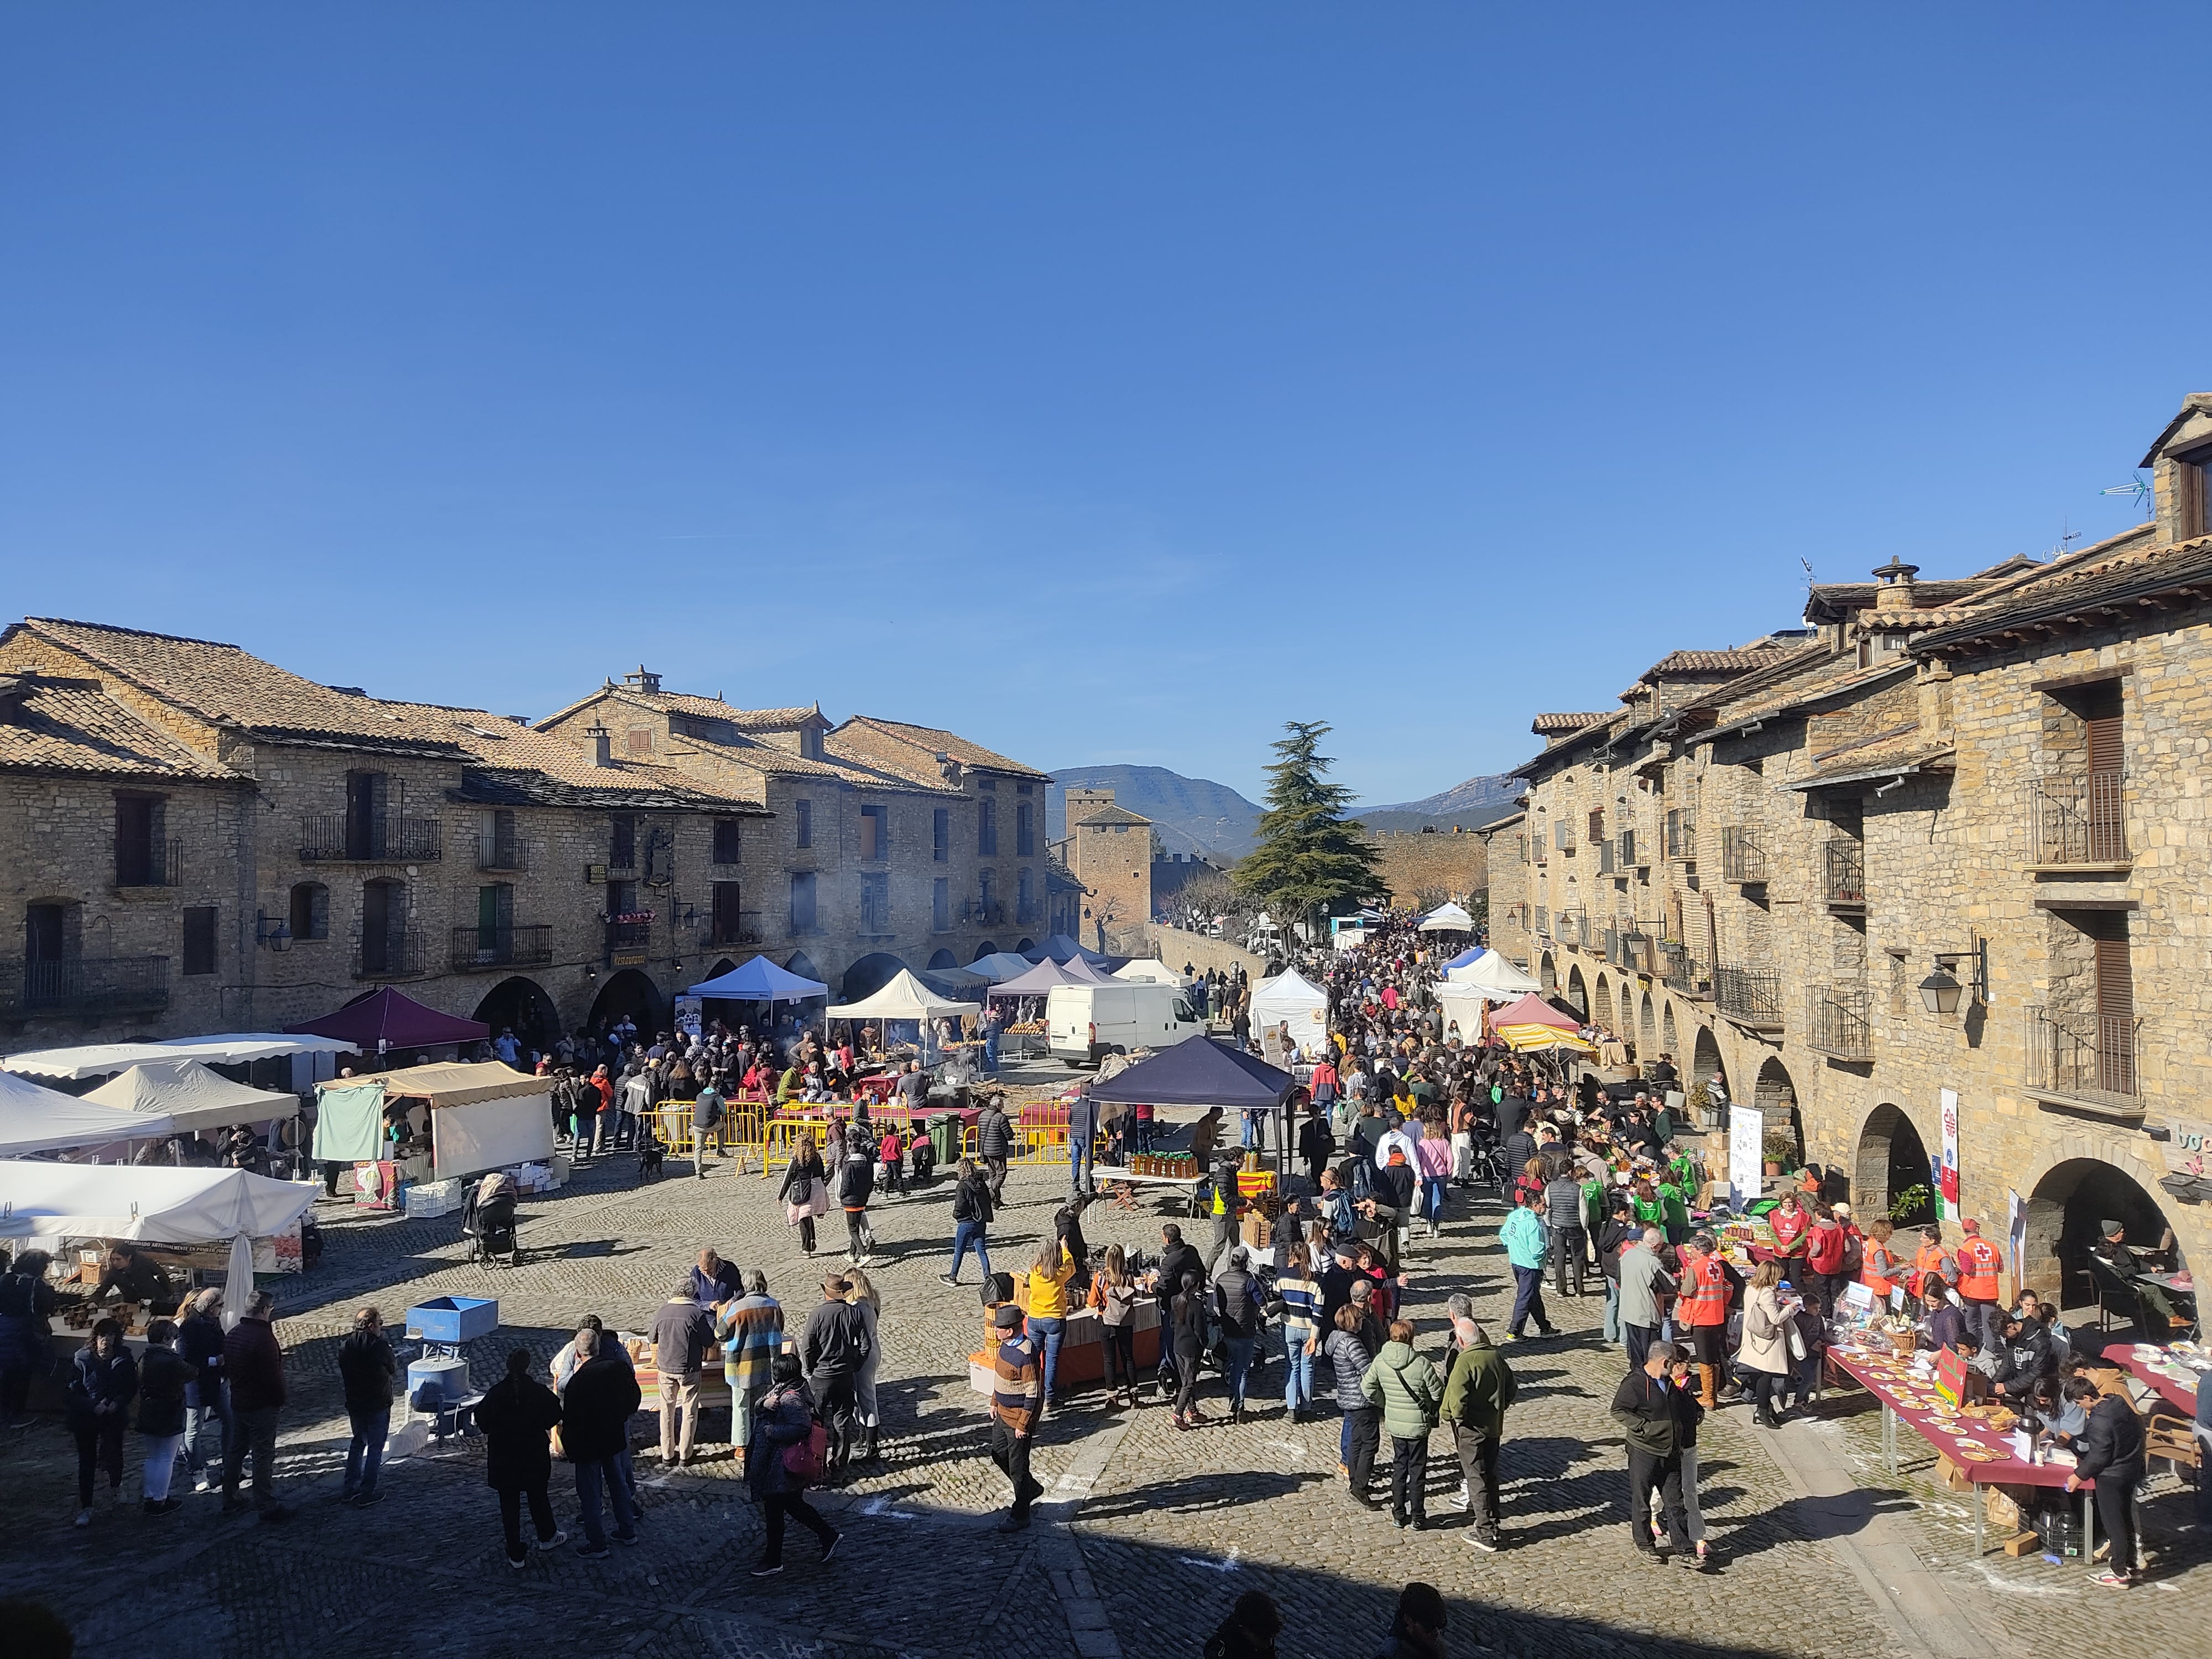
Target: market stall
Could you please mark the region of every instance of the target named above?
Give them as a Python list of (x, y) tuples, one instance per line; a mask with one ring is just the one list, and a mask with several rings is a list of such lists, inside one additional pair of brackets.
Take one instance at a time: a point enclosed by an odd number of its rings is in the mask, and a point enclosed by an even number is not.
[(887, 1029), (894, 1024), (915, 1024), (925, 1055), (931, 1049), (930, 1023), (943, 1018), (960, 1019), (981, 1014), (981, 1003), (951, 1000), (932, 991), (907, 969), (902, 969), (872, 994), (856, 1002), (832, 1006), (824, 1011), (824, 1020), (875, 1022)]
[(1164, 963), (1154, 958), (1133, 958), (1114, 971), (1113, 977), (1127, 982), (1164, 983), (1182, 987), (1191, 984), (1191, 978), (1167, 966)]
[(133, 1133), (191, 1133), (208, 1128), (247, 1123), (259, 1129), (297, 1117), (301, 1103), (297, 1095), (255, 1089), (223, 1078), (198, 1059), (174, 1059), (135, 1064), (83, 1097), (84, 1101), (142, 1115), (149, 1122), (161, 1117), (169, 1124), (166, 1131), (143, 1127)]
[(1474, 918), (1465, 908), (1455, 902), (1448, 902), (1423, 917), (1416, 925), (1416, 931), (1423, 933), (1470, 933), (1474, 931)]
[[(421, 1101), (428, 1106), (428, 1174), (441, 1182), (491, 1170), (521, 1165), (550, 1165), (554, 1151), (550, 1079), (525, 1074), (495, 1062), (431, 1063), (343, 1079), (321, 1086), (313, 1156), (319, 1161), (358, 1164), (394, 1160), (386, 1133), (386, 1108), (394, 1101)], [(409, 1171), (394, 1170), (394, 1183), (409, 1179)]]
[(1258, 983), (1249, 1006), (1250, 1030), (1271, 1048), (1278, 1028), (1287, 1027), (1300, 1059), (1316, 1062), (1328, 1048), (1328, 993), (1306, 981), (1294, 969)]
[[(1253, 1109), (1282, 1113), (1296, 1084), (1291, 1074), (1200, 1033), (1091, 1085), (1091, 1098), (1102, 1106), (1221, 1107), (1226, 1111)], [(1291, 1136), (1286, 1118), (1276, 1137), (1279, 1173)]]
[(33, 1152), (123, 1146), (127, 1141), (163, 1136), (172, 1132), (171, 1121), (164, 1115), (136, 1115), (106, 1104), (93, 1104), (31, 1082), (15, 1074), (0, 1073), (0, 1157), (16, 1158)]
[(979, 975), (994, 984), (1000, 983), (1027, 972), (1035, 965), (1026, 957), (1012, 952), (994, 952), (986, 955), (968, 964), (968, 971)]
[[(2212, 1348), (2186, 1340), (2161, 1345), (2117, 1339), (2103, 1340), (2102, 1359), (2127, 1371), (2193, 1422), (2203, 1378), (2212, 1370)], [(2085, 1332), (2075, 1339), (2084, 1352), (2096, 1352), (2097, 1336)]]
[(161, 1042), (103, 1043), (23, 1052), (0, 1058), (0, 1071), (71, 1081), (118, 1073), (136, 1065), (191, 1058), (207, 1065), (242, 1065), (262, 1059), (291, 1055), (360, 1052), (346, 1039), (288, 1034), (248, 1033), (173, 1039)]
[(1494, 950), (1486, 949), (1458, 957), (1446, 968), (1445, 984), (1438, 988), (1440, 992), (1463, 986), (1479, 988), (1491, 994), (1491, 1000), (1506, 1002), (1522, 995), (1541, 992), (1540, 983)]
[(367, 994), (323, 1018), (287, 1028), (289, 1033), (320, 1036), (339, 1041), (362, 1055), (380, 1054), (397, 1051), (479, 1042), (489, 1038), (489, 1028), (483, 1023), (442, 1013), (388, 987)]
[(768, 1005), (771, 1027), (776, 1003), (794, 1004), (826, 997), (829, 989), (824, 983), (801, 976), (780, 966), (763, 956), (755, 956), (722, 975), (691, 986), (686, 994), (698, 998)]

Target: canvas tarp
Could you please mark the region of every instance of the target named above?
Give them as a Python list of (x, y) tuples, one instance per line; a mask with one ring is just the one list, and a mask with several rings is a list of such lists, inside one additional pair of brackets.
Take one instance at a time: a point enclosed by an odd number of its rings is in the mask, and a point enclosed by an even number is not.
[(162, 1114), (143, 1118), (108, 1105), (94, 1105), (11, 1074), (0, 1073), (0, 1156), (13, 1157), (34, 1152), (101, 1146), (124, 1139), (167, 1135), (173, 1129), (168, 1118)]
[(1493, 1029), (1518, 1024), (1541, 1025), (1577, 1033), (1581, 1023), (1573, 1017), (1561, 1012), (1537, 994), (1532, 993), (1499, 1009), (1492, 1017)]
[(378, 1052), (380, 1042), (392, 1050), (477, 1042), (489, 1037), (489, 1027), (483, 1023), (442, 1013), (386, 987), (363, 996), (325, 1017), (288, 1028), (288, 1031), (343, 1040), (356, 1051), (368, 1055)]
[(1090, 984), (1111, 984), (1116, 981), (1083, 955), (1076, 955), (1058, 964), (1071, 982)]
[(1176, 1106), (1221, 1106), (1227, 1109), (1273, 1108), (1285, 1097), (1296, 1081), (1288, 1073), (1203, 1035), (1198, 1035), (1133, 1065), (1110, 1080), (1094, 1084), (1090, 1094), (1097, 1102)]
[(1417, 931), (1469, 933), (1474, 930), (1474, 920), (1469, 913), (1455, 902), (1448, 902), (1423, 918), (1417, 925)]
[(318, 1106), (312, 1152), (318, 1162), (348, 1164), (374, 1161), (382, 1156), (384, 1088), (379, 1078), (368, 1077), (318, 1085)]
[(790, 972), (763, 956), (756, 956), (721, 975), (690, 987), (687, 994), (702, 998), (759, 1002), (788, 1002), (827, 996), (827, 985)]
[(1492, 1000), (1508, 1000), (1541, 990), (1540, 982), (1494, 950), (1486, 950), (1472, 963), (1447, 971), (1447, 984), (1472, 986), (1493, 994)]
[(1155, 958), (1134, 958), (1115, 971), (1112, 977), (1127, 982), (1165, 983), (1181, 987), (1192, 982), (1187, 976)]
[(1286, 1024), (1301, 1054), (1310, 1059), (1317, 1058), (1327, 1045), (1327, 994), (1292, 970), (1261, 982), (1255, 993), (1249, 1007), (1250, 1030), (1271, 1046), (1277, 1029)]
[(1059, 964), (1048, 959), (1032, 966), (1025, 963), (1026, 972), (1018, 977), (1012, 978), (993, 987), (988, 994), (989, 997), (1042, 996), (1056, 987), (1079, 982)]
[(1023, 953), (1032, 960), (1049, 959), (1064, 963), (1072, 957), (1079, 956), (1096, 965), (1103, 964), (1109, 959), (1103, 953), (1085, 947), (1077, 940), (1063, 933), (1054, 933), (1029, 951)]
[(240, 1123), (256, 1124), (297, 1116), (300, 1103), (296, 1095), (254, 1089), (223, 1078), (195, 1059), (142, 1063), (132, 1066), (82, 1097), (86, 1101), (136, 1114), (167, 1117), (171, 1132), (180, 1133)]
[(437, 1177), (441, 1180), (521, 1164), (548, 1162), (556, 1152), (549, 1099), (543, 1094), (478, 1100), (473, 1103), (446, 1106), (432, 1112), (433, 1162)]
[(968, 964), (968, 971), (980, 975), (994, 983), (1002, 983), (1029, 971), (1034, 965), (1024, 957), (1011, 952), (991, 952)]
[(1520, 1024), (1504, 1025), (1493, 1024), (1492, 1035), (1516, 1051), (1526, 1052), (1555, 1049), (1595, 1054), (1597, 1047), (1574, 1032), (1541, 1024)]
[(1486, 952), (1483, 946), (1470, 946), (1443, 964), (1443, 970), (1448, 975), (1452, 970), (1470, 965)]
[(267, 1237), (286, 1231), (312, 1204), (319, 1189), (316, 1184), (281, 1182), (237, 1170), (191, 1169), (0, 1161), (0, 1231), (14, 1237), (94, 1237), (161, 1243), (198, 1243), (217, 1240)]
[(979, 1015), (982, 1010), (980, 1003), (947, 1000), (932, 992), (908, 970), (902, 969), (871, 996), (853, 1003), (833, 1006), (825, 1011), (826, 1017), (837, 1019), (917, 1020)]
[[(375, 1074), (389, 1095), (425, 1098), (437, 1109), (511, 1097), (550, 1094), (554, 1079), (519, 1072), (498, 1061), (453, 1063), (432, 1063), (399, 1068)], [(550, 1105), (544, 1110), (550, 1124)]]
[(254, 1060), (304, 1053), (354, 1053), (350, 1042), (316, 1036), (270, 1034), (240, 1034), (170, 1040), (166, 1042), (107, 1043), (22, 1052), (0, 1060), (0, 1071), (71, 1080), (118, 1073), (137, 1064), (191, 1058), (210, 1064), (243, 1064)]

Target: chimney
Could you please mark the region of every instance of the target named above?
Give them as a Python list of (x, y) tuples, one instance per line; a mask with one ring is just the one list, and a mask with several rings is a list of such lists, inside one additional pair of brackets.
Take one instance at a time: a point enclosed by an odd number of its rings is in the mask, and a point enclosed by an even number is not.
[(641, 664), (638, 668), (624, 676), (624, 684), (629, 689), (648, 695), (659, 693), (661, 684), (661, 675), (647, 669)]
[(1893, 556), (1889, 563), (1873, 571), (1878, 583), (1875, 608), (1877, 613), (1893, 613), (1910, 611), (1915, 608), (1914, 580), (1919, 567), (1905, 563)]
[(598, 768), (611, 768), (613, 764), (611, 732), (602, 725), (595, 724), (586, 729), (586, 735), (592, 744), (592, 763)]

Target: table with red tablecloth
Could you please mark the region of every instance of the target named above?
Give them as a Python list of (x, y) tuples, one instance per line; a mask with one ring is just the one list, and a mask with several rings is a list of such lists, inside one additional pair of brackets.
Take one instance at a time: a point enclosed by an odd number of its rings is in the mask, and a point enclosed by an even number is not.
[[(1971, 1418), (1941, 1419), (1935, 1409), (1942, 1403), (1932, 1373), (1917, 1373), (1884, 1343), (1879, 1348), (1832, 1346), (1826, 1351), (1827, 1364), (1874, 1395), (1884, 1407), (1883, 1450), (1888, 1472), (1897, 1472), (1897, 1424), (1903, 1421), (1949, 1461), (1972, 1485), (2027, 1486), (2062, 1488), (2073, 1472), (2071, 1462), (2029, 1462), (2016, 1455), (2008, 1433), (2001, 1433)], [(1978, 1494), (1973, 1505), (1978, 1557), (1985, 1551), (1984, 1507)], [(2094, 1504), (2084, 1501), (2085, 1560), (2094, 1550)], [(2094, 1489), (2094, 1480), (2086, 1480), (2078, 1488), (2085, 1493)]]
[[(2157, 1392), (2161, 1398), (2193, 1422), (2197, 1403), (2197, 1389), (2193, 1382), (2182, 1380), (2154, 1368), (2159, 1362), (2143, 1358), (2136, 1352), (2140, 1347), (2158, 1346), (2109, 1339), (2104, 1341), (2101, 1356), (2106, 1363), (2120, 1367)], [(2077, 1344), (2092, 1350), (2096, 1339), (2085, 1334), (2075, 1338)]]

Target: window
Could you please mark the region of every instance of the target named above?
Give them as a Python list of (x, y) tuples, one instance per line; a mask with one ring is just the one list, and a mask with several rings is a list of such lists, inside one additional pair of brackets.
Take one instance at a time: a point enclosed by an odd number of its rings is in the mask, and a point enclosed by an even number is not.
[(1018, 890), (1018, 920), (1027, 922), (1034, 920), (1034, 888), (1033, 872), (1029, 866), (1019, 869)]
[(995, 800), (982, 799), (978, 801), (978, 852), (981, 856), (995, 856), (998, 851)]
[(2172, 480), (2176, 520), (2175, 539), (2185, 539), (2212, 533), (2212, 450), (2199, 449), (2186, 456), (2174, 458)]
[(165, 801), (159, 796), (118, 793), (115, 798), (115, 882), (118, 887), (144, 887), (168, 885), (167, 846), (164, 832)]
[(329, 895), (327, 888), (320, 883), (309, 882), (295, 884), (290, 890), (289, 927), (294, 941), (325, 939), (328, 936), (329, 914)]
[(648, 754), (653, 751), (653, 732), (650, 727), (629, 728), (626, 734), (628, 751), (635, 754)]
[(718, 818), (714, 821), (712, 862), (719, 866), (737, 866), (740, 861), (740, 820), (733, 818)]
[(813, 872), (795, 872), (791, 874), (790, 902), (790, 928), (794, 934), (812, 933), (817, 928), (817, 877)]
[(635, 868), (635, 818), (627, 814), (613, 816), (611, 820), (609, 864), (611, 868), (629, 870)]
[(793, 804), (793, 817), (796, 848), (803, 849), (811, 847), (811, 803), (810, 799), (797, 799)]
[(1017, 786), (1017, 793), (1022, 796), (1030, 796), (1033, 792), (1033, 785), (1030, 782), (1018, 782)]
[(859, 857), (864, 861), (885, 860), (889, 857), (887, 827), (887, 808), (882, 805), (864, 805), (860, 810)]
[(1605, 815), (1602, 808), (1589, 811), (1587, 823), (1587, 840), (1592, 843), (1603, 842), (1607, 838), (1605, 829)]
[(187, 975), (214, 974), (216, 965), (216, 907), (187, 907), (183, 913), (182, 973)]
[(951, 927), (950, 878), (940, 878), (933, 879), (932, 896), (932, 926), (934, 932), (945, 932)]
[(712, 883), (712, 942), (718, 945), (742, 943), (747, 931), (741, 909), (741, 884), (731, 881)]
[(984, 792), (995, 792), (997, 787), (997, 781), (995, 777), (986, 775), (978, 776), (977, 783), (979, 790)]
[(521, 852), (516, 814), (510, 809), (494, 809), (482, 813), (479, 823), (479, 867), (489, 870), (514, 870), (521, 868)]
[(939, 808), (933, 811), (933, 862), (945, 863), (949, 861), (950, 815), (948, 808)]
[(1025, 858), (1035, 854), (1033, 804), (1021, 801), (1017, 807), (1017, 854)]
[(986, 925), (995, 925), (996, 919), (992, 914), (995, 895), (994, 872), (985, 869), (979, 873), (979, 893), (981, 907), (983, 914), (981, 919)]
[(347, 784), (345, 848), (347, 857), (356, 860), (385, 857), (391, 792), (388, 775), (380, 772), (348, 771)]
[(892, 932), (890, 914), (890, 884), (888, 872), (864, 873), (860, 879), (860, 931), (864, 934), (884, 934)]

